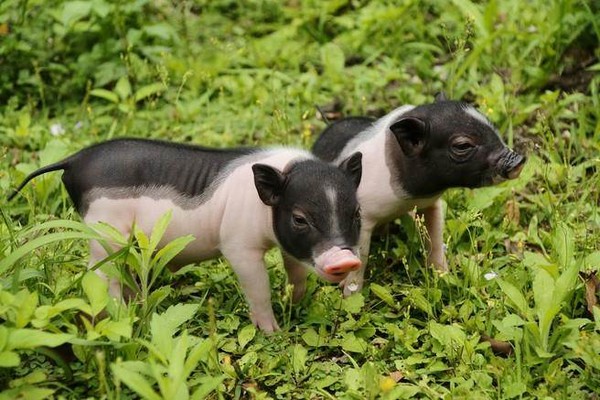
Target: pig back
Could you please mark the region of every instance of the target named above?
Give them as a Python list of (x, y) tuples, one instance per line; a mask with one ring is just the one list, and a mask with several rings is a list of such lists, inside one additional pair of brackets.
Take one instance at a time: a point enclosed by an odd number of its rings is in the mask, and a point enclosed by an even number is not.
[(160, 188), (168, 188), (185, 197), (196, 197), (201, 195), (229, 163), (257, 150), (249, 148), (228, 149), (224, 150), (141, 139), (119, 139), (106, 142), (84, 149), (71, 158), (63, 176), (63, 181), (78, 211), (83, 214), (86, 206), (86, 194), (93, 190), (97, 192), (103, 189)]

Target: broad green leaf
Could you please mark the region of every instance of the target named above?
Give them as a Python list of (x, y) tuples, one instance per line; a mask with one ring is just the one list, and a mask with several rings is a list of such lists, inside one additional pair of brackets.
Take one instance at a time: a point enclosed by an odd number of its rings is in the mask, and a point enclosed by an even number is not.
[(182, 251), (190, 243), (196, 239), (191, 235), (186, 235), (175, 239), (167, 244), (157, 252), (154, 258), (153, 263), (153, 281), (157, 278), (167, 264)]
[(15, 367), (19, 366), (20, 362), (21, 361), (19, 356), (16, 352), (10, 351), (3, 351), (1, 352), (0, 353), (0, 367), (4, 367), (6, 368), (11, 367)]
[(393, 307), (397, 307), (393, 297), (387, 288), (382, 286), (375, 283), (371, 283), (370, 285), (370, 289), (376, 296), (382, 300), (387, 304)]
[(61, 21), (64, 26), (70, 26), (75, 22), (87, 17), (90, 13), (92, 4), (90, 1), (70, 1), (63, 4), (62, 12), (61, 17)]
[(185, 370), (184, 366), (189, 343), (187, 332), (185, 330), (180, 336), (175, 339), (175, 344), (169, 358), (168, 374), (170, 382), (170, 387), (168, 392), (163, 394), (168, 398), (179, 398), (184, 399), (189, 398), (189, 394), (186, 383), (188, 377), (184, 374)]
[(96, 331), (110, 339), (110, 340), (117, 341), (122, 337), (127, 339), (131, 338), (132, 334), (132, 321), (130, 317), (124, 318), (118, 321), (114, 321), (109, 319), (105, 319), (101, 321), (96, 324)]
[(4, 350), (8, 342), (9, 331), (7, 327), (3, 325), (0, 325), (0, 351)]
[(557, 262), (562, 268), (566, 268), (569, 265), (574, 262), (574, 240), (572, 231), (565, 223), (560, 223), (554, 231), (552, 239), (554, 250), (557, 256)]
[(15, 379), (11, 380), (9, 384), (12, 387), (17, 387), (29, 384), (35, 384), (47, 381), (48, 377), (46, 373), (42, 370), (36, 370), (22, 377)]
[(554, 318), (560, 309), (560, 305), (555, 305), (553, 300), (554, 296), (554, 290), (555, 282), (551, 275), (546, 270), (539, 268), (533, 281), (533, 288), (536, 312), (538, 319), (541, 343), (544, 351), (548, 351), (548, 338), (551, 324)]
[(114, 92), (118, 95), (121, 100), (125, 100), (131, 96), (132, 92), (132, 90), (131, 85), (127, 76), (122, 76), (117, 82), (116, 86), (115, 84)]
[(302, 338), (307, 345), (313, 347), (317, 347), (324, 344), (326, 341), (326, 339), (320, 337), (318, 333), (312, 328), (309, 328), (305, 330), (306, 331), (302, 334)]
[(70, 153), (69, 148), (66, 143), (62, 140), (56, 139), (51, 139), (46, 145), (43, 150), (38, 153), (40, 165), (47, 165), (56, 162), (65, 158)]
[(213, 377), (207, 376), (201, 377), (198, 381), (201, 383), (199, 387), (195, 389), (195, 390), (191, 396), (191, 400), (201, 400), (207, 398), (210, 393), (218, 388), (221, 384), (227, 377), (223, 375), (221, 376)]
[(495, 279), (504, 293), (519, 312), (524, 316), (529, 316), (529, 308), (527, 302), (525, 298), (517, 288), (512, 284), (508, 282), (501, 279)]
[(356, 337), (353, 332), (344, 333), (341, 343), (342, 348), (347, 351), (351, 352), (360, 353), (364, 353), (368, 346), (365, 340)]
[(209, 355), (213, 348), (213, 344), (212, 340), (208, 339), (201, 339), (192, 349), (189, 353), (184, 366), (185, 369), (184, 372), (186, 376), (189, 376), (197, 366), (200, 361), (205, 361), (208, 359)]
[(412, 399), (416, 397), (414, 396), (422, 391), (418, 386), (410, 384), (401, 384), (396, 385), (389, 394), (388, 398), (395, 399)]
[(18, 328), (23, 328), (30, 322), (33, 315), (37, 307), (38, 303), (38, 296), (37, 292), (30, 293), (25, 289), (17, 294), (18, 309), (16, 314), (15, 327)]
[(344, 382), (347, 387), (347, 389), (351, 391), (355, 391), (355, 392), (359, 390), (362, 383), (362, 378), (359, 370), (355, 368), (346, 369), (344, 376)]
[(171, 221), (172, 217), (172, 210), (169, 210), (160, 217), (155, 224), (153, 228), (150, 237), (149, 248), (152, 252), (156, 249), (160, 241), (163, 237)]
[(300, 344), (295, 344), (291, 350), (291, 355), (292, 367), (295, 374), (299, 375), (305, 371), (307, 366), (307, 357), (308, 351)]
[(407, 299), (412, 305), (425, 312), (429, 315), (432, 315), (432, 308), (431, 304), (428, 300), (423, 294), (423, 290), (419, 288), (414, 288), (410, 290), (408, 296), (407, 294)]
[(553, 263), (547, 259), (543, 254), (535, 252), (526, 251), (523, 255), (523, 263), (526, 267), (530, 268), (547, 267)]
[(81, 280), (82, 287), (87, 297), (90, 302), (92, 315), (95, 316), (106, 307), (109, 300), (108, 289), (108, 284), (95, 273), (96, 272), (88, 271)]
[(349, 313), (354, 314), (360, 313), (364, 304), (364, 296), (360, 293), (356, 293), (351, 296), (347, 297), (342, 300), (342, 307), (345, 311)]
[(116, 94), (112, 92), (105, 89), (99, 88), (95, 89), (90, 90), (90, 95), (96, 97), (101, 98), (110, 102), (117, 104), (119, 103), (119, 96)]
[(258, 360), (258, 356), (256, 352), (254, 351), (248, 351), (244, 353), (244, 354), (241, 358), (238, 363), (242, 371), (246, 372), (253, 366), (257, 364)]
[(243, 328), (238, 331), (238, 341), (241, 349), (243, 349), (254, 337), (256, 333), (256, 329), (254, 325), (250, 324), (243, 327)]
[(160, 400), (163, 398), (155, 393), (152, 388), (152, 384), (149, 382), (141, 375), (137, 372), (128, 369), (126, 363), (121, 363), (119, 364), (112, 364), (111, 367), (114, 375), (131, 389), (143, 398), (147, 400)]
[(8, 340), (6, 348), (9, 350), (16, 349), (32, 349), (40, 346), (55, 347), (65, 343), (74, 337), (75, 335), (59, 333), (53, 333), (32, 329), (11, 329), (9, 332)]
[(553, 302), (559, 306), (563, 304), (567, 297), (569, 293), (576, 289), (580, 270), (580, 263), (576, 262), (571, 262), (568, 266), (562, 273), (555, 282), (554, 293), (554, 297)]
[(43, 388), (37, 387), (30, 385), (27, 385), (16, 388), (7, 390), (0, 392), (0, 400), (13, 400), (17, 399), (21, 400), (45, 400), (51, 398), (55, 391), (54, 389)]
[(151, 36), (166, 40), (177, 37), (177, 33), (174, 29), (174, 26), (166, 23), (159, 23), (151, 25), (147, 25), (143, 27), (143, 31), (147, 34)]
[(152, 337), (152, 342), (166, 357), (171, 353), (173, 344), (173, 336), (180, 326), (192, 318), (200, 306), (196, 304), (177, 304), (169, 307), (166, 311), (161, 314), (153, 314), (150, 324), (150, 330)]
[(136, 103), (153, 95), (161, 92), (166, 89), (162, 83), (154, 83), (142, 87), (135, 92), (134, 99)]
[(332, 42), (330, 42), (321, 47), (320, 51), (321, 61), (326, 72), (328, 74), (332, 76), (340, 76), (343, 74), (345, 62), (345, 57), (343, 52), (341, 48), (337, 45)]
[(41, 306), (36, 309), (34, 315), (35, 315), (35, 319), (31, 321), (32, 325), (37, 328), (45, 327), (50, 321), (51, 319), (67, 310), (76, 309), (88, 314), (91, 314), (90, 306), (81, 298), (73, 298), (60, 301), (60, 302), (52, 306)]
[(457, 346), (463, 346), (466, 339), (466, 336), (464, 332), (459, 326), (455, 324), (449, 325), (443, 325), (438, 323), (434, 321), (429, 321), (429, 331), (432, 337), (442, 344), (444, 347), (452, 349)]
[(600, 270), (600, 251), (596, 251), (587, 255), (584, 260), (584, 264), (587, 266), (599, 268)]

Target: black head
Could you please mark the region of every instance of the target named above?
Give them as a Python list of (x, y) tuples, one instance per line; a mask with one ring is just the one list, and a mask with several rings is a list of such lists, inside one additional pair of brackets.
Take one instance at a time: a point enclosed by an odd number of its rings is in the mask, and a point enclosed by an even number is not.
[(503, 180), (517, 178), (525, 161), (524, 157), (517, 154), (506, 147), (493, 125), (481, 114), (472, 107), (462, 102), (446, 100), (444, 94), (438, 94), (435, 103), (419, 106), (403, 114), (396, 120), (390, 124), (389, 129), (396, 139), (404, 155), (397, 166), (400, 170), (402, 187), (415, 197), (424, 197), (438, 193), (452, 187), (466, 187), (473, 188), (493, 184)]
[(253, 164), (254, 180), (259, 196), (265, 204), (272, 207), (274, 232), (284, 251), (299, 260), (314, 266), (321, 276), (331, 281), (340, 281), (349, 271), (360, 267), (360, 262), (356, 255), (360, 224), (360, 212), (355, 192), (361, 180), (361, 153), (355, 153), (337, 167), (315, 159), (307, 159), (295, 162), (283, 172), (264, 164)]

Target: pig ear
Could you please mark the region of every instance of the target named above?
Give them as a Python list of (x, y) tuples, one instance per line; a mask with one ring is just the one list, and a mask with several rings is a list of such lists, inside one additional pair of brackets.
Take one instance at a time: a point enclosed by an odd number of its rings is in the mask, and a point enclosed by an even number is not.
[(446, 101), (448, 100), (444, 91), (439, 91), (441, 92), (436, 93), (435, 98), (435, 102), (439, 102)]
[(396, 138), (404, 153), (408, 156), (414, 156), (421, 153), (425, 146), (427, 138), (427, 127), (424, 121), (415, 117), (405, 117), (393, 123), (390, 127), (390, 129)]
[(252, 168), (254, 175), (255, 186), (262, 202), (269, 206), (274, 206), (279, 203), (285, 185), (286, 179), (285, 175), (277, 169), (265, 164), (253, 164)]
[(361, 180), (362, 174), (362, 152), (356, 152), (346, 159), (340, 163), (339, 168), (343, 171), (350, 176), (354, 183), (357, 189), (359, 185)]

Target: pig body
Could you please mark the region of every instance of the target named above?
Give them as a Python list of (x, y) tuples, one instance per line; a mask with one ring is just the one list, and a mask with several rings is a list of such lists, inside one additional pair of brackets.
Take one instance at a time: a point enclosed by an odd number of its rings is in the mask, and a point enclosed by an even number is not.
[(448, 269), (443, 247), (443, 217), (441, 195), (450, 187), (480, 187), (518, 177), (526, 158), (511, 151), (505, 146), (496, 130), (484, 116), (465, 103), (447, 100), (440, 94), (435, 103), (418, 106), (406, 105), (398, 108), (378, 120), (361, 117), (345, 118), (334, 123), (325, 129), (313, 146), (313, 153), (327, 162), (338, 163), (351, 153), (357, 151), (363, 154), (363, 176), (357, 192), (362, 216), (359, 250), (363, 267), (350, 273), (343, 283), (345, 296), (351, 294), (362, 287), (372, 232), (376, 226), (389, 221), (416, 208), (423, 216), (430, 241), (428, 262), (442, 272)]
[[(17, 191), (35, 176), (54, 170), (64, 170), (62, 179), (71, 198), (86, 223), (105, 222), (115, 227), (124, 235), (128, 235), (134, 224), (148, 234), (161, 216), (168, 211), (172, 211), (172, 218), (159, 247), (181, 236), (191, 234), (196, 238), (173, 260), (172, 268), (222, 255), (230, 261), (248, 301), (253, 322), (267, 333), (279, 329), (271, 306), (269, 280), (263, 259), (265, 251), (277, 245), (282, 248), (284, 263), (297, 300), (304, 292), (307, 265), (312, 266), (320, 277), (332, 282), (339, 282), (352, 270), (359, 267), (360, 262), (356, 255), (360, 221), (355, 191), (360, 179), (361, 167), (360, 154), (352, 155), (340, 169), (318, 160), (308, 152), (289, 148), (269, 149), (238, 149), (220, 150), (139, 139), (121, 139), (94, 145), (60, 162), (38, 170), (25, 179)], [(90, 267), (108, 255), (98, 242), (91, 241)], [(120, 295), (120, 283), (112, 279), (109, 288), (114, 297)]]

